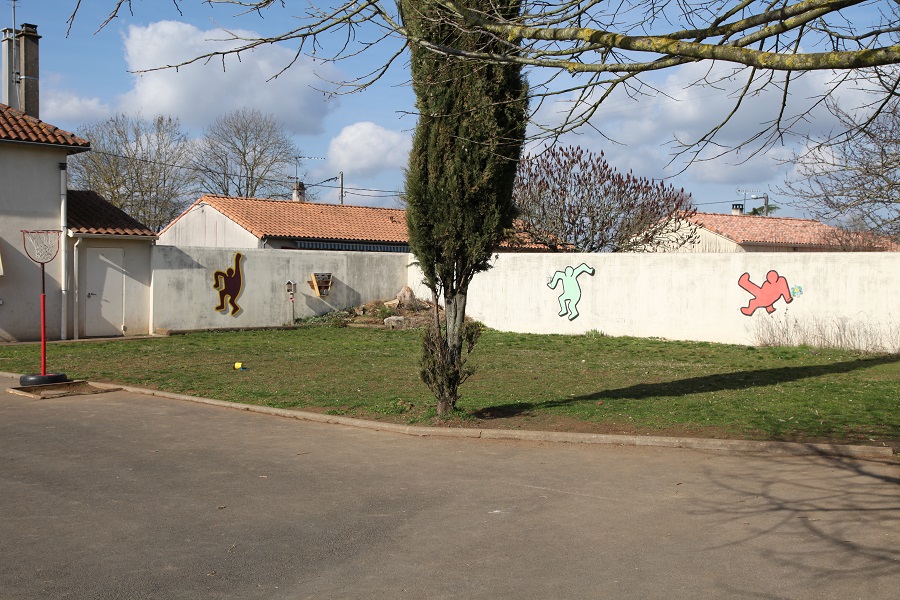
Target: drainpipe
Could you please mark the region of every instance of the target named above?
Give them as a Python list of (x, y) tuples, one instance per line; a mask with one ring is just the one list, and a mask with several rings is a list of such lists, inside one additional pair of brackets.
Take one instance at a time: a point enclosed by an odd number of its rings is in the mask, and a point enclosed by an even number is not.
[(68, 324), (68, 307), (69, 291), (68, 262), (67, 191), (67, 162), (59, 163), (60, 175), (60, 229), (61, 247), (60, 249), (61, 257), (61, 330), (60, 339), (67, 340)]
[(80, 247), (83, 237), (78, 237), (75, 241), (74, 246), (73, 261), (74, 265), (73, 270), (74, 274), (75, 298), (75, 304), (73, 312), (73, 336), (75, 340), (79, 340), (80, 318), (80, 306), (79, 299), (80, 295), (79, 282), (79, 265)]

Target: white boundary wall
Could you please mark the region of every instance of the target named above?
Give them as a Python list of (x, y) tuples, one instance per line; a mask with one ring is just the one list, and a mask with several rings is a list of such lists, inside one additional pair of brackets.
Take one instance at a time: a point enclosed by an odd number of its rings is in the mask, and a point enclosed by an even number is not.
[[(550, 254), (514, 253), (496, 255), (493, 268), (476, 276), (470, 288), (467, 314), (494, 329), (517, 332), (579, 334), (592, 330), (618, 336), (652, 337), (755, 345), (762, 342), (820, 345), (836, 344), (862, 349), (900, 351), (900, 253), (590, 254)], [(762, 307), (748, 317), (740, 311), (754, 297), (737, 283), (746, 272), (751, 282), (761, 286), (772, 269), (785, 279), (796, 295), (788, 305), (782, 297), (774, 302), (771, 315)], [(577, 279), (581, 292), (577, 318), (559, 317), (563, 281), (554, 290), (547, 286), (556, 273), (583, 263), (594, 269), (594, 274), (582, 273)], [(419, 272), (411, 268), (410, 283), (418, 296), (429, 297)]]
[[(154, 246), (152, 258), (152, 290), (151, 331), (268, 327), (292, 324), (294, 317), (312, 316), (373, 301), (393, 298), (406, 284), (410, 255), (405, 253), (333, 252), (280, 250), (230, 249), (163, 246)], [(219, 301), (219, 292), (213, 288), (213, 273), (233, 267), (234, 255), (242, 253), (243, 288), (237, 300), (240, 311), (232, 316), (230, 307), (223, 311), (214, 310)], [(332, 273), (333, 283), (328, 296), (317, 297), (307, 283), (311, 273)], [(286, 289), (289, 279), (297, 284), (293, 307)]]
[[(900, 352), (900, 253), (568, 254), (503, 253), (496, 256), (493, 268), (476, 276), (470, 288), (467, 314), (494, 329), (513, 332), (580, 334), (593, 330), (607, 334), (755, 345), (761, 343), (826, 345)], [(155, 246), (153, 252), (151, 331), (282, 326), (292, 323), (292, 317), (305, 317), (394, 297), (405, 285), (409, 284), (420, 298), (431, 299), (411, 254)], [(213, 273), (231, 268), (236, 251), (243, 254), (243, 288), (237, 301), (241, 309), (237, 314), (214, 310), (220, 298), (213, 286)], [(763, 285), (770, 270), (784, 278), (791, 303), (782, 296), (769, 303), (775, 311), (768, 313), (764, 303), (751, 315), (742, 314), (755, 296), (744, 288)], [(332, 272), (334, 284), (328, 296), (317, 298), (306, 282), (313, 272)], [(577, 276), (578, 290), (564, 280), (551, 289), (547, 283), (582, 264), (594, 270)], [(570, 310), (579, 290), (578, 317), (560, 316), (560, 296), (571, 292)], [(293, 308), (284, 286), (288, 279), (298, 283)], [(738, 284), (744, 272), (750, 283)]]

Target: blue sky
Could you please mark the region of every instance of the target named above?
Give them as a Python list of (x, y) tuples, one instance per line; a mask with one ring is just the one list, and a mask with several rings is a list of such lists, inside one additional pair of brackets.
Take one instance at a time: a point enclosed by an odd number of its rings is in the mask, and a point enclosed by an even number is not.
[[(252, 106), (276, 116), (293, 136), (303, 155), (325, 160), (305, 160), (306, 182), (315, 183), (344, 174), (347, 204), (398, 206), (390, 191), (400, 189), (414, 125), (414, 100), (404, 59), (371, 89), (352, 95), (332, 95), (329, 82), (350, 79), (377, 65), (389, 48), (384, 48), (347, 64), (329, 64), (303, 57), (293, 67), (270, 81), (295, 55), (291, 46), (268, 46), (226, 61), (224, 70), (221, 61), (141, 74), (130, 72), (180, 61), (221, 46), (217, 24), (252, 35), (278, 32), (289, 26), (290, 11), (233, 18), (233, 9), (213, 9), (199, 2), (184, 2), (181, 15), (168, 0), (135, 0), (133, 17), (126, 10), (102, 30), (97, 31), (114, 1), (98, 0), (83, 2), (69, 36), (66, 22), (77, 0), (19, 0), (16, 4), (16, 23), (35, 23), (41, 36), (41, 119), (68, 130), (110, 117), (117, 112), (175, 115), (195, 135), (214, 119), (237, 108)], [(599, 110), (590, 128), (568, 136), (563, 140), (605, 153), (608, 161), (619, 170), (650, 178), (672, 177), (666, 181), (691, 193), (700, 211), (730, 212), (731, 203), (751, 194), (769, 193), (771, 202), (785, 206), (789, 201), (776, 191), (790, 168), (781, 162), (789, 157), (795, 140), (744, 161), (733, 156), (696, 164), (678, 176), (679, 164), (666, 167), (671, 157), (673, 136), (692, 140), (706, 131), (730, 107), (728, 89), (690, 86), (708, 67), (693, 66), (660, 74), (654, 82), (665, 96), (634, 101), (614, 97)], [(746, 139), (778, 110), (778, 94), (766, 92), (752, 99), (719, 139), (726, 144)], [(809, 74), (795, 85), (793, 97), (801, 102), (826, 88), (829, 74)], [(828, 130), (833, 124), (826, 114), (814, 113), (808, 127), (812, 132)], [(562, 102), (546, 104), (537, 115), (545, 123), (556, 119)], [(336, 189), (319, 187), (319, 202), (338, 202)], [(11, 27), (12, 11), (0, 15), (0, 26)], [(784, 216), (802, 216), (801, 211), (785, 208)], [(748, 209), (762, 202), (748, 200)]]

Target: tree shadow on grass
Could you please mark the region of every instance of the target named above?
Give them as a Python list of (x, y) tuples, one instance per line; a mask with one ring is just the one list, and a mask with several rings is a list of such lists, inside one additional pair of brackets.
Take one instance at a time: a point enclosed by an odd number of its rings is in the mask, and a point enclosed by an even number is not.
[(507, 418), (538, 409), (545, 409), (564, 406), (584, 401), (615, 399), (638, 400), (659, 397), (681, 397), (693, 394), (753, 388), (785, 383), (827, 375), (846, 373), (881, 365), (900, 362), (900, 355), (889, 355), (821, 365), (773, 368), (717, 374), (655, 383), (638, 384), (616, 389), (602, 390), (588, 394), (539, 402), (521, 402), (485, 407), (473, 412), (473, 416), (482, 419)]

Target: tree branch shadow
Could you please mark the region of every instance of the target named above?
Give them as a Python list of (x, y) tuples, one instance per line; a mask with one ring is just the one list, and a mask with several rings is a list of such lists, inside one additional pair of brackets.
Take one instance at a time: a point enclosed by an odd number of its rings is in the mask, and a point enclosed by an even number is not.
[(601, 390), (587, 394), (538, 402), (518, 402), (486, 407), (473, 411), (472, 415), (481, 419), (495, 419), (512, 417), (531, 411), (565, 406), (584, 401), (613, 400), (638, 400), (660, 397), (680, 397), (701, 393), (740, 390), (791, 382), (828, 375), (847, 373), (876, 366), (900, 362), (900, 355), (887, 355), (821, 365), (785, 367), (740, 371), (687, 378), (655, 383), (643, 383), (615, 389)]
[[(710, 526), (731, 532), (731, 539), (709, 548), (718, 552), (732, 546), (751, 545), (777, 569), (794, 571), (797, 577), (821, 585), (854, 582), (880, 589), (888, 587), (900, 577), (900, 550), (892, 541), (900, 530), (900, 479), (896, 475), (896, 463), (891, 460), (864, 459), (824, 456), (815, 458), (791, 457), (771, 457), (743, 462), (736, 472), (724, 474), (707, 471), (707, 479), (735, 501), (724, 504), (701, 498), (695, 499), (690, 513), (701, 518)], [(831, 475), (823, 477), (818, 466), (829, 467)]]

